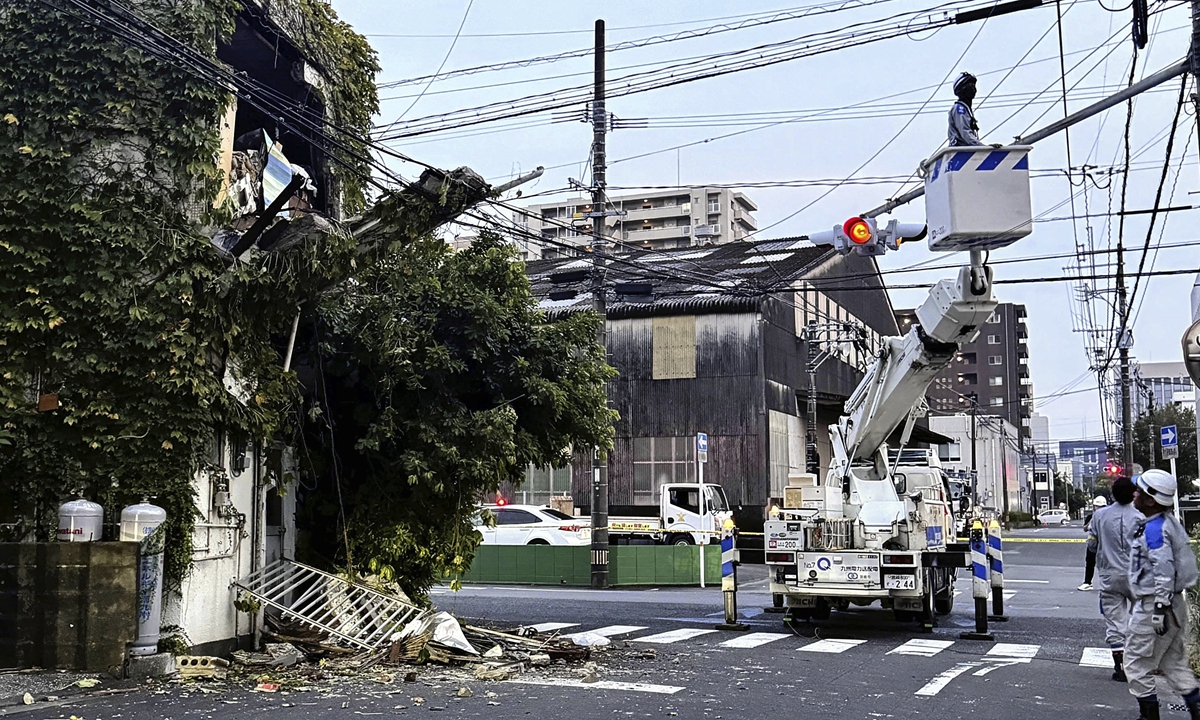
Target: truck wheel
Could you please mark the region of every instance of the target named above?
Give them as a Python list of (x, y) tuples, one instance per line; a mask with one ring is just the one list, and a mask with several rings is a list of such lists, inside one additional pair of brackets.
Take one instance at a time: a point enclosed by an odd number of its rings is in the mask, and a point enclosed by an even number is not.
[(688, 546), (693, 545), (693, 541), (691, 537), (685, 534), (686, 535), (673, 535), (669, 542), (672, 546)]
[(933, 604), (934, 612), (938, 615), (949, 615), (953, 611), (954, 601), (954, 585), (955, 575), (950, 572), (946, 572), (942, 578), (944, 582), (943, 586), (935, 592), (933, 599)]

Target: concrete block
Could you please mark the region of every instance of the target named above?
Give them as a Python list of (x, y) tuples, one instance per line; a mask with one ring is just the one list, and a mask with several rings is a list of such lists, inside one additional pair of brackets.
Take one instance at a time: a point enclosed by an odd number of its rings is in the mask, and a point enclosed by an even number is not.
[(138, 681), (150, 678), (159, 678), (174, 674), (178, 671), (174, 656), (169, 653), (158, 653), (153, 655), (141, 656), (128, 656), (125, 665), (125, 675), (127, 679)]

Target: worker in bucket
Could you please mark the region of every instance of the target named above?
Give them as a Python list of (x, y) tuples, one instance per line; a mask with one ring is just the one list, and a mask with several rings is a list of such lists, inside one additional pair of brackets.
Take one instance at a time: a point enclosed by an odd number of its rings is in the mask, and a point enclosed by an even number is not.
[(1089, 522), (1088, 552), (1093, 557), (1096, 572), (1095, 585), (1098, 592), (1100, 611), (1106, 623), (1106, 641), (1112, 653), (1114, 663), (1113, 680), (1125, 682), (1124, 655), (1132, 598), (1129, 581), (1131, 539), (1138, 522), (1145, 518), (1133, 505), (1135, 486), (1130, 479), (1122, 477), (1115, 480), (1112, 487), (1113, 504), (1098, 508)]
[[(1090, 539), (1086, 549), (1085, 562), (1085, 575), (1084, 582), (1076, 589), (1080, 591), (1090, 591), (1094, 589), (1093, 581), (1096, 565), (1096, 549)], [(1086, 514), (1084, 528), (1085, 533), (1089, 533), (1092, 520), (1096, 511), (1106, 506), (1107, 502), (1103, 496), (1096, 496), (1092, 502), (1093, 512)]]
[(1151, 469), (1134, 478), (1136, 489), (1133, 505), (1146, 517), (1136, 523), (1131, 541), (1129, 580), (1133, 603), (1125, 644), (1124, 667), (1130, 690), (1137, 700), (1140, 711), (1139, 720), (1160, 720), (1160, 710), (1156, 682), (1156, 672), (1174, 690), (1182, 694), (1192, 720), (1200, 720), (1200, 685), (1190, 667), (1185, 647), (1187, 632), (1187, 609), (1184, 592), (1196, 585), (1198, 577), (1196, 559), (1190, 547), (1188, 533), (1171, 512), (1177, 488), (1176, 478), (1166, 471)]
[(948, 144), (952, 146), (980, 146), (984, 144), (979, 136), (979, 126), (972, 108), (972, 103), (977, 93), (977, 78), (968, 72), (962, 72), (953, 84), (953, 91), (957, 98), (950, 110), (949, 115)]

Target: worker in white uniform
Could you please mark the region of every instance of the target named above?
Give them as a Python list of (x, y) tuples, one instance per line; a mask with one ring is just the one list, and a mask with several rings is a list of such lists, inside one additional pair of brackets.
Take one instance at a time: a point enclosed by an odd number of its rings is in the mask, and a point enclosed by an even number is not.
[[(1076, 589), (1080, 591), (1090, 591), (1094, 589), (1093, 582), (1096, 566), (1096, 547), (1089, 536), (1089, 541), (1086, 548), (1085, 561), (1085, 575), (1084, 582)], [(1102, 496), (1096, 496), (1092, 503), (1094, 510), (1085, 516), (1084, 531), (1090, 535), (1090, 528), (1095, 512), (1107, 505), (1107, 500)], [(1127, 571), (1127, 563), (1120, 565), (1122, 572)], [(1132, 489), (1129, 496), (1132, 500)]]
[(949, 146), (982, 146), (983, 143), (979, 136), (979, 126), (974, 115), (972, 104), (977, 92), (977, 78), (968, 72), (962, 72), (953, 85), (953, 91), (957, 99), (951, 108), (949, 114), (948, 142)]
[(1090, 520), (1087, 548), (1094, 560), (1096, 573), (1094, 581), (1099, 597), (1100, 611), (1106, 623), (1106, 641), (1112, 653), (1114, 663), (1113, 680), (1123, 682), (1127, 680), (1124, 668), (1124, 652), (1132, 599), (1129, 582), (1131, 541), (1137, 522), (1145, 518), (1133, 505), (1135, 486), (1130, 479), (1121, 477), (1112, 484), (1113, 504), (1098, 508)]
[(1184, 697), (1192, 720), (1200, 720), (1200, 686), (1189, 665), (1185, 647), (1187, 632), (1187, 611), (1184, 592), (1196, 584), (1198, 577), (1196, 559), (1190, 547), (1187, 531), (1171, 513), (1177, 488), (1176, 479), (1164, 470), (1151, 469), (1136, 477), (1134, 505), (1146, 517), (1136, 523), (1131, 543), (1129, 581), (1133, 602), (1125, 647), (1124, 664), (1130, 691), (1137, 699), (1140, 711), (1139, 720), (1160, 720), (1155, 673), (1159, 673), (1163, 681)]

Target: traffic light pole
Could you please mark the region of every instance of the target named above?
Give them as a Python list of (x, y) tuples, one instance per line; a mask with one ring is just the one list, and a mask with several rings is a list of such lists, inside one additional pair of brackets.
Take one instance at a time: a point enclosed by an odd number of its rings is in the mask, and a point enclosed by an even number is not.
[[(592, 212), (593, 306), (600, 319), (597, 335), (597, 342), (607, 360), (605, 276), (606, 268), (604, 249), (606, 163), (605, 143), (608, 121), (605, 103), (605, 22), (599, 19), (595, 22), (595, 47), (594, 92), (592, 112), (593, 137), (592, 150)], [(608, 489), (606, 459), (599, 447), (593, 449), (591, 513), (592, 536), (591, 553), (591, 585), (595, 588), (607, 588), (609, 581)]]

